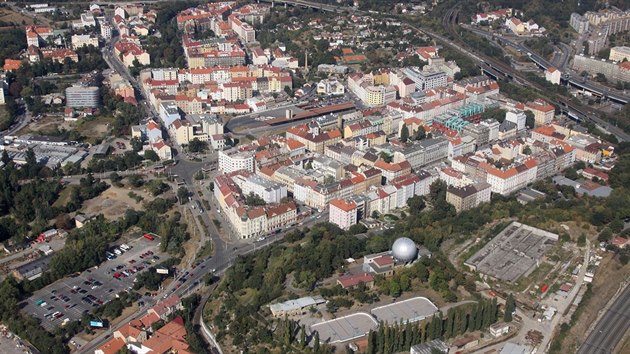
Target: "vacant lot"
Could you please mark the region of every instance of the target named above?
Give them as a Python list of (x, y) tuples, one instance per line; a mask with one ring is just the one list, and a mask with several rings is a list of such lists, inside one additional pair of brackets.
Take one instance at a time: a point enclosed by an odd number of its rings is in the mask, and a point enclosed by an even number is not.
[[(95, 143), (96, 140), (102, 140), (108, 135), (109, 125), (113, 118), (108, 116), (100, 117), (91, 117), (80, 119), (75, 122), (69, 122), (64, 120), (62, 116), (47, 115), (36, 121), (32, 121), (16, 134), (21, 135), (32, 133), (46, 135), (53, 135), (58, 131), (65, 130), (69, 131), (76, 130), (80, 135), (86, 137), (88, 142)], [(0, 117), (3, 115), (0, 111)]]
[(33, 25), (33, 18), (24, 15), (18, 12), (13, 11), (12, 9), (3, 7), (4, 8), (0, 8), (0, 21), (7, 23), (12, 23), (19, 26), (24, 25)]
[(18, 131), (17, 135), (31, 134), (36, 133), (45, 134), (49, 134), (53, 133), (58, 130), (70, 128), (70, 124), (64, 121), (62, 116), (58, 116), (47, 115), (36, 121), (31, 120), (28, 125)]
[(104, 138), (109, 130), (109, 125), (112, 121), (114, 117), (108, 116), (102, 116), (98, 117), (90, 117), (85, 119), (81, 119), (76, 122), (72, 123), (72, 128), (76, 129), (81, 135), (90, 138)]
[[(141, 209), (141, 205), (133, 199), (128, 196), (129, 190), (112, 186), (99, 196), (84, 203), (84, 212), (89, 215), (102, 213), (107, 219), (114, 220), (122, 216), (128, 208), (137, 209)], [(139, 194), (146, 198), (147, 196), (143, 193), (135, 190), (135, 194)]]

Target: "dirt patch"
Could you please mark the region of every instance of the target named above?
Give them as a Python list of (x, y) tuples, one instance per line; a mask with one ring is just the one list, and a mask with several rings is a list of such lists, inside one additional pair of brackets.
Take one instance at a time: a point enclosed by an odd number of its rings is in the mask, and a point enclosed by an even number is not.
[[(141, 209), (141, 204), (128, 196), (129, 190), (112, 186), (99, 196), (85, 202), (83, 211), (88, 215), (95, 214), (103, 214), (107, 219), (114, 220), (122, 216), (128, 208), (137, 209)], [(145, 200), (149, 197), (144, 192), (134, 191), (136, 193), (143, 196)]]
[(65, 122), (62, 116), (46, 115), (37, 121), (31, 120), (28, 125), (18, 131), (17, 134), (20, 135), (36, 133), (49, 134), (55, 132), (55, 131), (64, 129), (68, 130), (73, 129), (70, 122)]
[(26, 25), (33, 25), (33, 18), (24, 15), (18, 12), (16, 12), (9, 8), (0, 8), (0, 21), (4, 22), (13, 23), (19, 26)]
[(109, 116), (100, 116), (102, 117), (90, 118), (78, 121), (73, 123), (75, 125), (74, 128), (83, 136), (90, 138), (104, 138), (109, 130), (109, 124), (113, 121), (113, 117)]
[[(606, 305), (612, 297), (617, 292), (619, 285), (619, 281), (609, 281), (612, 279), (624, 279), (626, 275), (630, 273), (630, 264), (623, 266), (615, 259), (614, 255), (610, 253), (606, 253), (601, 261), (600, 266), (596, 272), (592, 285), (593, 294), (587, 303), (579, 305), (585, 307), (576, 324), (571, 328), (564, 341), (562, 347), (569, 352), (574, 352), (586, 337), (585, 334), (590, 326), (596, 322), (599, 313)], [(628, 344), (628, 340), (626, 340), (626, 349)]]
[(101, 117), (82, 119), (75, 122), (70, 122), (66, 121), (60, 116), (47, 115), (36, 121), (32, 121), (17, 133), (19, 135), (38, 133), (39, 134), (49, 135), (53, 134), (57, 131), (64, 130), (70, 131), (75, 130), (81, 135), (89, 139), (103, 139), (108, 135), (109, 129), (109, 125), (113, 118), (111, 117)]

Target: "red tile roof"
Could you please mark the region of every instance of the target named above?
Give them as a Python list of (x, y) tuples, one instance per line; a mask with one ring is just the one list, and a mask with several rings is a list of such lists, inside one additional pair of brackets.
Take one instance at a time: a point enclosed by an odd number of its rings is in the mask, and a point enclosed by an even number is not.
[(362, 273), (362, 274), (342, 276), (338, 280), (338, 281), (344, 289), (345, 288), (353, 287), (361, 283), (366, 283), (373, 282), (374, 278), (371, 274), (367, 273)]
[(351, 201), (346, 201), (342, 199), (335, 199), (331, 201), (330, 200), (330, 205), (335, 207), (345, 212), (349, 212), (357, 208), (357, 204)]

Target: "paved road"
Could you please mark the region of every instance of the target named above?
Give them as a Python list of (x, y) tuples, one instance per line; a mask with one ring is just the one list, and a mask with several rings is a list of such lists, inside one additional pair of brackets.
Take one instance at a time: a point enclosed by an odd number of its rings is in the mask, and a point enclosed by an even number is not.
[(580, 348), (577, 354), (596, 354), (613, 353), (614, 349), (630, 327), (630, 286), (626, 286), (624, 290), (610, 308), (606, 311), (597, 324), (594, 329)]

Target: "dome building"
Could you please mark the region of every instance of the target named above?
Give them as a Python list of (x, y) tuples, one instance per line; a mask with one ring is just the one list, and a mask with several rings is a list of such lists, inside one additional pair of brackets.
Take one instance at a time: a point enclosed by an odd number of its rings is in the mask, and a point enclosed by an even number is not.
[(391, 254), (397, 262), (408, 263), (414, 261), (417, 257), (418, 253), (418, 249), (414, 241), (410, 239), (405, 237), (400, 238), (396, 239), (392, 246)]

